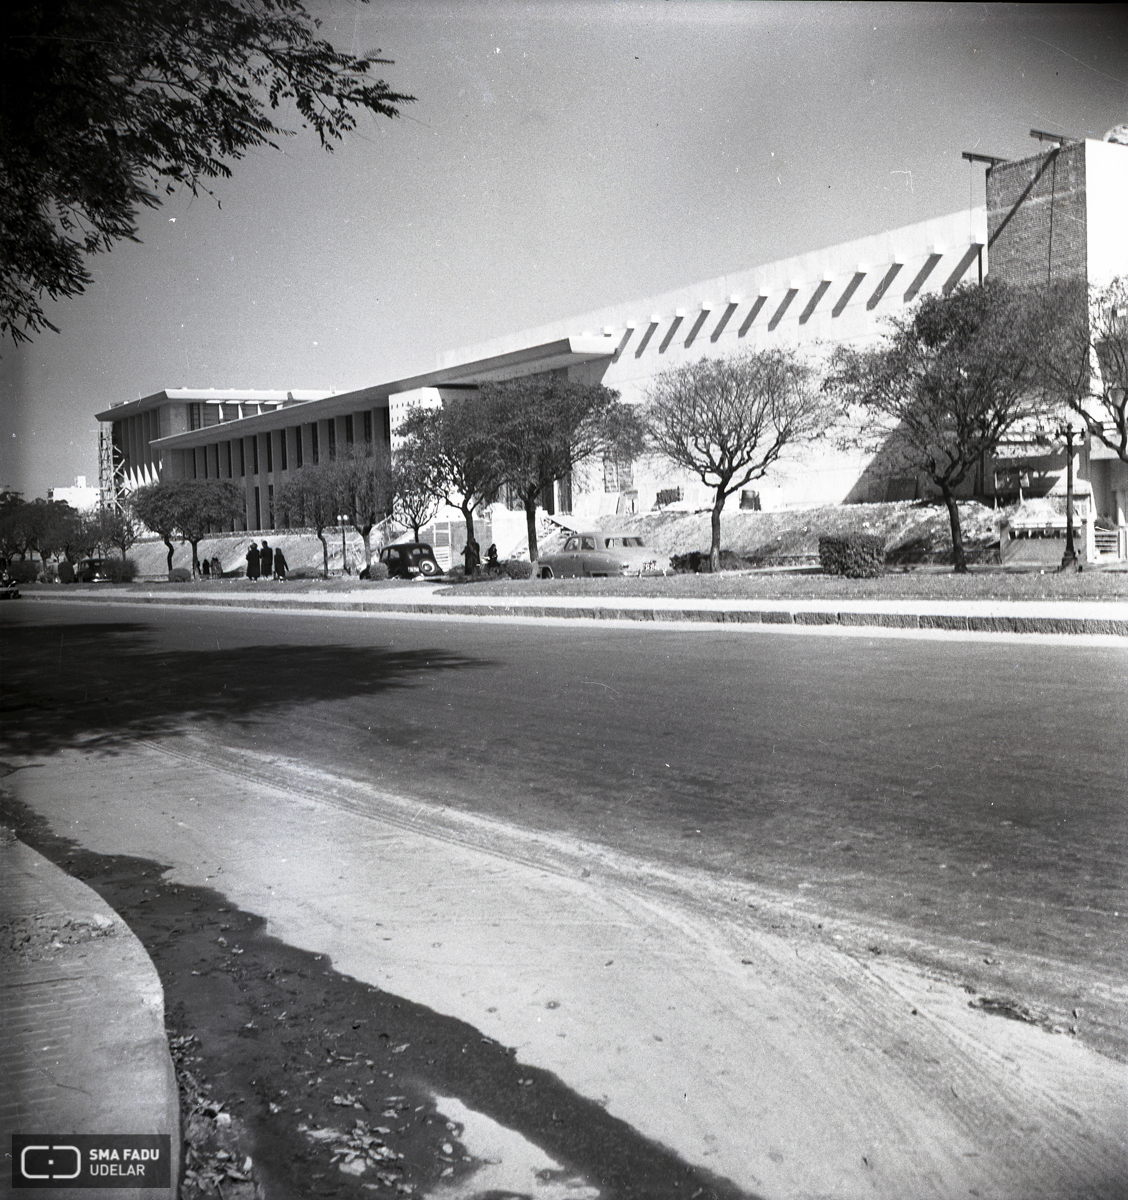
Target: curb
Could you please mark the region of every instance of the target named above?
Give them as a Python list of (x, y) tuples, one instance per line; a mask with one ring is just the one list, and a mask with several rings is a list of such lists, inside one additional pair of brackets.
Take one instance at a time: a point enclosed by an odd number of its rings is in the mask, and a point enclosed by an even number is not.
[[(3, 979), (0, 989), (0, 1073), (6, 1084), (0, 1103), (5, 1158), (9, 1155), (12, 1134), (31, 1134), (80, 1140), (85, 1135), (168, 1134), (170, 1187), (146, 1187), (145, 1195), (172, 1200), (178, 1195), (181, 1150), (179, 1090), (165, 1031), (163, 988), (152, 960), (127, 924), (90, 888), (11, 835), (0, 844), (0, 924), (8, 935), (0, 949)], [(81, 1184), (87, 1197), (117, 1197), (121, 1190)], [(0, 1182), (0, 1193), (8, 1195), (15, 1165)]]
[(1128, 638), (1128, 616), (1096, 617), (921, 612), (839, 611), (795, 604), (766, 608), (663, 608), (601, 604), (596, 605), (492, 604), (487, 601), (438, 603), (306, 598), (155, 596), (24, 595), (31, 599), (75, 603), (159, 605), (318, 612), (332, 611), (374, 614), (578, 620), (624, 620), (644, 623), (683, 622), (707, 624), (748, 624), (887, 628), (986, 633), (1108, 636)]

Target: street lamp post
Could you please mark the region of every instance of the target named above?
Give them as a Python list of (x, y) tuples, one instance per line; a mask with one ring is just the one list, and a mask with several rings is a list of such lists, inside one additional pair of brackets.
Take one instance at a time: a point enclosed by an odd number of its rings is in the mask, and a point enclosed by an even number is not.
[(1060, 570), (1065, 571), (1074, 569), (1077, 565), (1074, 540), (1073, 515), (1074, 486), (1073, 477), (1073, 444), (1074, 430), (1071, 424), (1067, 423), (1062, 431), (1066, 439), (1067, 463), (1066, 518), (1067, 516), (1066, 544)]
[(342, 570), (344, 574), (351, 574), (348, 565), (346, 547), (345, 531), (348, 520), (347, 515), (338, 515), (337, 519), (341, 530), (342, 546)]

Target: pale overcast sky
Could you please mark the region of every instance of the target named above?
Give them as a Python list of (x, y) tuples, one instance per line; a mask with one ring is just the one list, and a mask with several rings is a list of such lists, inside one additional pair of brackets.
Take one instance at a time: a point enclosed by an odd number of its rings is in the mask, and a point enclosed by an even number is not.
[(434, 362), (435, 354), (515, 330), (982, 203), (984, 170), (960, 160), (965, 148), (1012, 158), (1033, 153), (1030, 128), (1098, 138), (1128, 117), (1128, 22), (1124, 6), (651, 2), (438, 3), (433, 0), (313, 0), (333, 41), (357, 52), (379, 47), (395, 63), (380, 72), (394, 89), (417, 96), (398, 121), (371, 118), (330, 157), (307, 135), (245, 160), (215, 189), (222, 204), (183, 195), (141, 219), (142, 245), (124, 245), (92, 262), (96, 281), (83, 298), (53, 306), (61, 334), (42, 334), (29, 350), (0, 346), (3, 413), (0, 483), (35, 497), (82, 474), (97, 483), (97, 410), (168, 386), (352, 389)]

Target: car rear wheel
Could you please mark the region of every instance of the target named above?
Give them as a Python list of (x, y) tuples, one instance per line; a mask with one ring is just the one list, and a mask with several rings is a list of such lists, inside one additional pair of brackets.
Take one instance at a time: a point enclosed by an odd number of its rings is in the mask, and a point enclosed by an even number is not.
[(440, 569), (437, 563), (424, 559), (419, 564), (418, 568), (421, 574), (425, 576), (432, 576), (440, 573)]

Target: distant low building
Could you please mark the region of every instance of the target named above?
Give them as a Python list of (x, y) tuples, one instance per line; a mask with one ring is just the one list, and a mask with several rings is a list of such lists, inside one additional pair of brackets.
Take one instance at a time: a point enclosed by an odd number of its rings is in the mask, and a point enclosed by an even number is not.
[(47, 489), (47, 497), (48, 501), (65, 502), (78, 511), (87, 512), (97, 508), (100, 500), (99, 488), (87, 486), (87, 476), (77, 476), (73, 487), (59, 487)]

